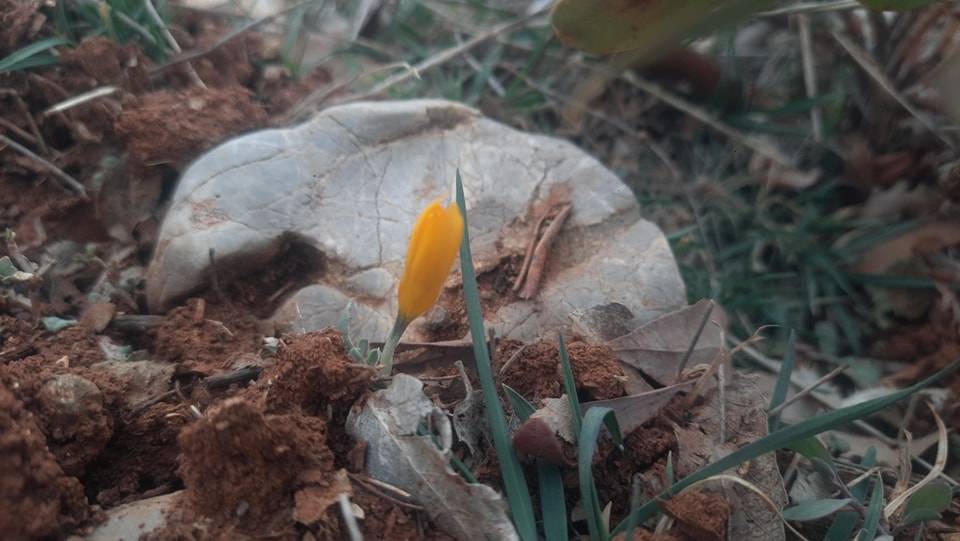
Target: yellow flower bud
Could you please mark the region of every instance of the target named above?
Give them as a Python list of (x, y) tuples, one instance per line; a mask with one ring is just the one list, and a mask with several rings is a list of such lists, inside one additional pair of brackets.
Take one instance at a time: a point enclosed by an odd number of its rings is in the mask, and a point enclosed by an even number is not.
[(443, 284), (459, 251), (463, 232), (464, 222), (456, 203), (443, 208), (438, 198), (423, 210), (414, 226), (408, 246), (404, 270), (398, 287), (398, 319), (408, 323), (425, 312), (436, 303)]

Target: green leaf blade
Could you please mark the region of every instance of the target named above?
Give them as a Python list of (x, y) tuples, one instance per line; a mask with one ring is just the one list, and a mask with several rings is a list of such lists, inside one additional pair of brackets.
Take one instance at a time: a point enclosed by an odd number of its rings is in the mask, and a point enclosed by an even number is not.
[(610, 426), (611, 421), (616, 429), (610, 432), (614, 440), (618, 445), (622, 445), (622, 440), (613, 410), (605, 407), (595, 407), (588, 410), (583, 419), (582, 430), (578, 438), (578, 471), (583, 508), (586, 512), (587, 520), (591, 539), (605, 541), (608, 537), (607, 528), (603, 521), (602, 513), (592, 472), (592, 463), (594, 454), (598, 446), (597, 440), (604, 426)]
[(536, 524), (532, 502), (520, 462), (513, 448), (504, 412), (500, 403), (490, 361), (475, 270), (472, 262), (466, 209), (461, 176), (457, 170), (456, 183), (456, 198), (464, 223), (464, 231), (460, 249), (460, 254), (463, 290), (475, 358), (476, 369), (480, 381), (492, 437), (496, 451), (513, 520), (519, 536), (524, 541), (537, 541)]
[(943, 511), (949, 507), (952, 497), (952, 489), (945, 483), (934, 482), (922, 487), (909, 498), (905, 506), (901, 524), (908, 524), (939, 519)]
[(874, 541), (879, 527), (884, 504), (884, 494), (882, 478), (878, 475), (875, 481), (873, 494), (865, 516), (863, 528), (857, 538), (857, 541)]
[(783, 516), (785, 520), (794, 521), (814, 521), (831, 515), (845, 507), (851, 502), (851, 498), (834, 499), (827, 498), (823, 499), (805, 501), (790, 507), (783, 510)]
[[(956, 362), (923, 380), (911, 386), (891, 394), (827, 413), (779, 430), (749, 444), (719, 460), (704, 467), (683, 479), (640, 508), (637, 512), (641, 521), (645, 520), (657, 511), (658, 500), (678, 491), (696, 482), (721, 473), (746, 461), (787, 446), (795, 442), (839, 427), (872, 414), (900, 401), (960, 368), (960, 362)], [(621, 533), (626, 524), (625, 519), (612, 533)]]

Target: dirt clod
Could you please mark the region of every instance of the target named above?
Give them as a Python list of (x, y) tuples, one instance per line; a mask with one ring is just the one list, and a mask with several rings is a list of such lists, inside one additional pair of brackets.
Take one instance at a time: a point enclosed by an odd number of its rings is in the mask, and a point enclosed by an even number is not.
[(292, 508), (296, 480), (304, 471), (332, 472), (332, 455), (325, 444), (326, 426), (322, 419), (298, 414), (266, 415), (252, 403), (241, 398), (232, 398), (211, 409), (204, 418), (186, 427), (179, 435), (181, 451), (179, 474), (186, 488), (186, 499), (192, 507), (213, 520), (237, 521), (241, 528), (253, 530), (262, 525), (260, 521), (272, 519), (278, 510)]
[[(563, 382), (557, 345), (549, 342), (539, 342), (530, 345), (509, 365), (503, 377), (503, 382), (519, 392), (525, 397), (535, 403), (543, 398), (558, 397), (563, 393)], [(619, 397), (625, 394), (624, 382), (625, 377), (615, 353), (609, 347), (575, 342), (568, 345), (568, 353), (581, 401), (599, 400)], [(497, 355), (496, 370), (500, 369), (521, 346), (514, 341), (502, 341)]]
[(673, 498), (662, 504), (663, 511), (677, 522), (678, 528), (693, 539), (719, 541), (726, 539), (726, 526), (731, 510), (729, 503), (719, 496), (699, 491), (689, 491)]
[(102, 393), (94, 383), (82, 377), (71, 374), (62, 374), (49, 379), (43, 384), (37, 397), (40, 414), (44, 431), (51, 443), (51, 449), (64, 471), (70, 475), (82, 475), (86, 463), (98, 456), (112, 436), (112, 417), (105, 411)]
[(266, 115), (261, 106), (253, 102), (251, 93), (243, 87), (234, 86), (223, 88), (201, 88), (195, 87), (182, 91), (161, 91), (145, 95), (135, 104), (123, 112), (114, 126), (118, 134), (126, 143), (127, 149), (136, 160), (148, 164), (169, 163), (181, 166), (199, 153), (221, 142), (226, 138), (262, 126), (266, 120)]
[(34, 418), (5, 386), (0, 385), (0, 531), (6, 539), (37, 539), (57, 536), (87, 519), (89, 510), (82, 486), (76, 478), (66, 476), (51, 453), (47, 449), (44, 437)]
[(375, 375), (375, 369), (355, 362), (346, 355), (340, 335), (334, 329), (297, 336), (288, 336), (283, 339), (286, 345), (279, 350), (273, 364), (260, 377), (256, 385), (251, 388), (251, 392), (265, 394), (268, 412), (279, 412), (299, 407), (308, 412), (321, 412), (327, 404), (349, 407), (364, 391)]

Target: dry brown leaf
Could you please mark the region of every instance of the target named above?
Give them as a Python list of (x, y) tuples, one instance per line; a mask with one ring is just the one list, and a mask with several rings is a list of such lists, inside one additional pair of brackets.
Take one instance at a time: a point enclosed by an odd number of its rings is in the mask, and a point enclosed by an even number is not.
[(822, 174), (819, 169), (804, 171), (796, 168), (786, 167), (775, 162), (769, 158), (759, 153), (754, 153), (749, 164), (749, 172), (763, 184), (770, 187), (781, 187), (796, 190), (803, 190), (816, 184)]
[(854, 266), (856, 272), (872, 274), (883, 274), (899, 262), (911, 259), (916, 255), (921, 255), (936, 252), (946, 247), (960, 243), (960, 223), (943, 221), (923, 225), (875, 246), (864, 252)]
[(605, 400), (588, 402), (583, 404), (584, 413), (592, 407), (609, 407), (615, 412), (622, 434), (627, 434), (655, 417), (680, 391), (687, 390), (694, 384), (695, 380), (689, 380), (671, 386), (634, 395)]
[[(403, 374), (396, 374), (389, 388), (372, 393), (362, 407), (351, 411), (346, 423), (347, 432), (359, 441), (366, 442), (366, 463), (368, 474), (373, 478), (390, 484), (411, 494), (415, 501), (426, 508), (427, 515), (444, 531), (459, 539), (487, 538), (511, 540), (519, 539), (507, 513), (507, 505), (502, 496), (490, 487), (479, 483), (468, 483), (450, 468), (448, 455), (452, 437), (452, 430), (446, 414), (432, 403), (423, 392), (423, 384), (416, 378)], [(430, 436), (418, 435), (417, 428), (427, 419), (440, 437), (442, 451)]]
[[(695, 304), (667, 314), (621, 337), (611, 340), (608, 344), (617, 354), (622, 363), (637, 369), (664, 386), (672, 384), (676, 381), (680, 365), (696, 335), (698, 329), (704, 316), (710, 308), (712, 301), (702, 300)], [(708, 364), (721, 352), (722, 344), (721, 330), (723, 326), (723, 316), (716, 307), (711, 315), (711, 319), (720, 323), (716, 325), (708, 322), (699, 338), (686, 367), (690, 367), (700, 364)]]
[[(736, 373), (723, 393), (716, 387), (708, 390), (704, 395), (705, 402), (691, 411), (692, 418), (686, 427), (675, 427), (678, 449), (675, 465), (677, 478), (681, 478), (747, 444), (767, 435), (766, 399), (760, 391), (755, 377)], [(755, 494), (738, 486), (723, 490), (733, 508), (727, 533), (729, 539), (765, 541), (786, 539), (783, 525), (777, 513)], [(788, 502), (774, 454), (766, 454), (741, 465), (735, 472), (738, 476), (762, 489), (780, 509)], [(726, 442), (720, 445), (721, 422)]]

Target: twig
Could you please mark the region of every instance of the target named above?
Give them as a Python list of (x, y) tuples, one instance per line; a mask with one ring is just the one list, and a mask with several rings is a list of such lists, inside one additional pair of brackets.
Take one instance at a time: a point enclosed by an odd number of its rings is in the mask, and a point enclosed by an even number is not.
[(17, 244), (15, 239), (16, 235), (12, 229), (7, 229), (3, 234), (7, 250), (8, 253), (20, 269), (21, 271), (29, 273), (36, 273), (38, 266), (29, 260), (22, 252)]
[(156, 327), (162, 324), (165, 320), (165, 316), (153, 315), (127, 314), (122, 314), (114, 317), (110, 324), (112, 328), (122, 331), (135, 331), (142, 332)]
[[(411, 498), (410, 494), (398, 488), (370, 477), (348, 472), (348, 476), (362, 487), (377, 496), (403, 507), (413, 510), (420, 511), (424, 511), (425, 507), (404, 500)], [(389, 494), (383, 491), (393, 492), (396, 496)]]
[[(178, 54), (182, 53), (182, 50), (167, 26), (162, 19), (156, 9), (151, 0), (143, 0), (144, 7), (151, 18), (161, 31), (168, 44), (173, 51)], [(195, 84), (203, 88), (207, 88), (205, 84), (196, 72), (191, 64), (188, 61), (186, 67), (188, 75)]]
[(693, 338), (679, 366), (677, 373), (677, 383), (688, 363), (702, 334), (715, 306), (715, 302), (711, 299), (709, 302), (709, 307), (700, 322)]
[(348, 532), (350, 541), (363, 541), (363, 537), (360, 531), (347, 494), (345, 493), (339, 493), (337, 499), (342, 516)]
[(103, 86), (80, 94), (56, 104), (44, 111), (41, 115), (46, 116), (56, 113), (61, 113), (72, 108), (93, 100), (108, 96), (120, 90), (115, 86)]
[[(807, 98), (815, 98), (817, 94), (817, 84), (810, 24), (810, 17), (806, 14), (798, 14), (797, 17), (801, 49), (804, 82)], [(818, 143), (823, 141), (822, 111), (819, 105), (815, 105), (810, 109), (811, 124), (814, 141)]]
[(21, 138), (33, 144), (37, 145), (37, 139), (32, 135), (15, 124), (13, 122), (9, 121), (2, 117), (0, 117), (0, 126), (1, 126), (9, 130)]
[(410, 79), (415, 74), (419, 74), (445, 63), (471, 50), (477, 46), (504, 33), (523, 26), (541, 15), (546, 10), (541, 10), (534, 13), (520, 18), (514, 21), (496, 26), (485, 32), (477, 35), (466, 41), (453, 47), (446, 49), (435, 54), (415, 65), (412, 71), (399, 74), (389, 78), (376, 85), (367, 91), (344, 101), (357, 101), (369, 99), (378, 95), (393, 87)]
[(896, 46), (893, 50), (886, 65), (886, 72), (897, 81), (904, 63), (913, 57), (916, 51), (921, 48), (927, 36), (927, 32), (937, 21), (941, 19), (948, 6), (932, 6), (928, 9), (920, 11), (913, 24), (908, 25), (901, 39), (896, 41)]
[(863, 6), (856, 0), (834, 0), (827, 2), (803, 2), (777, 9), (759, 13), (758, 16), (765, 17), (774, 17), (784, 15), (789, 15), (803, 13), (809, 13), (848, 10), (861, 8)]
[(775, 416), (793, 403), (809, 394), (821, 385), (848, 369), (850, 364), (837, 367), (817, 380), (809, 386), (804, 388), (786, 400), (778, 406), (772, 409), (768, 412), (768, 416)]
[(530, 239), (521, 268), (512, 287), (513, 291), (518, 292), (522, 286), (527, 274), (539, 236), (540, 228), (548, 217), (549, 211), (543, 213), (535, 223), (533, 223), (529, 233)]
[[(780, 368), (780, 363), (767, 357), (748, 345), (741, 347), (743, 351), (760, 366), (776, 374)], [(875, 437), (886, 445), (893, 447), (898, 445), (897, 440), (888, 436), (872, 425), (862, 419), (857, 419), (851, 423), (871, 436)], [(830, 410), (838, 410), (840, 406), (828, 398), (817, 394), (813, 393), (808, 396)], [(942, 472), (938, 476), (953, 487), (960, 487), (960, 482)], [(913, 461), (931, 471), (935, 467), (920, 457), (912, 456)], [(796, 379), (796, 374), (791, 374), (791, 384), (800, 389), (804, 388), (804, 383)], [(743, 344), (733, 337), (728, 337), (728, 341), (732, 344)], [(960, 358), (954, 360), (951, 362), (960, 362)]]
[[(227, 388), (232, 385), (254, 380), (258, 378), (262, 372), (262, 368), (255, 366), (251, 366), (223, 374), (217, 374), (203, 378), (199, 384), (209, 390), (218, 390)], [(174, 396), (178, 396), (186, 403), (186, 399), (183, 395), (179, 382), (175, 384), (175, 388), (156, 395), (142, 401), (131, 408), (130, 414), (135, 414), (155, 404)], [(187, 391), (191, 389), (198, 383), (192, 383), (184, 387)]]
[(633, 137), (648, 147), (655, 156), (666, 166), (672, 177), (676, 180), (682, 179), (682, 175), (679, 168), (672, 160), (667, 152), (644, 131), (637, 131), (624, 122), (597, 111), (580, 101), (568, 96), (558, 93), (535, 81), (523, 73), (510, 66), (502, 66), (505, 70), (522, 80), (530, 87), (544, 95), (565, 103), (576, 109), (580, 110), (590, 116), (610, 125), (619, 130)]
[(522, 355), (528, 345), (527, 343), (523, 343), (517, 351), (512, 354), (499, 370), (499, 373), (501, 376), (505, 374), (509, 366)]
[(352, 76), (347, 79), (313, 91), (297, 104), (292, 107), (283, 115), (281, 123), (289, 123), (295, 120), (299, 117), (308, 109), (317, 104), (323, 103), (327, 98), (339, 91), (351, 85), (358, 80), (384, 72), (402, 68), (412, 73), (419, 78), (419, 74), (416, 72), (414, 67), (405, 62), (399, 62), (376, 67)]
[(627, 83), (647, 93), (670, 106), (681, 111), (734, 140), (783, 167), (794, 168), (795, 164), (775, 147), (764, 140), (751, 135), (745, 134), (714, 117), (711, 113), (681, 97), (666, 90), (658, 85), (639, 77), (629, 72), (625, 72), (621, 76)]
[(536, 295), (545, 267), (547, 258), (551, 244), (558, 235), (563, 225), (573, 208), (572, 204), (567, 204), (562, 207), (558, 214), (546, 229), (542, 237), (535, 248), (533, 255), (525, 281), (525, 285), (519, 295), (522, 299), (531, 299)]
[(43, 154), (50, 155), (50, 151), (45, 142), (36, 124), (34, 119), (25, 103), (18, 93), (9, 89), (0, 89), (0, 95), (10, 96), (13, 100), (21, 114), (25, 119), (30, 130), (38, 146)]
[(955, 149), (954, 143), (946, 137), (900, 93), (872, 59), (859, 47), (844, 36), (836, 32), (831, 32), (833, 37), (865, 72), (887, 93), (925, 128), (933, 134), (951, 149)]
[(215, 249), (211, 247), (208, 251), (212, 286), (215, 294), (219, 302), (223, 304), (227, 303), (227, 298), (220, 286), (219, 275), (215, 257)]
[(181, 54), (165, 63), (149, 70), (149, 74), (152, 75), (171, 67), (203, 57), (213, 52), (233, 40), (253, 30), (274, 19), (310, 4), (320, 1), (326, 2), (326, 0), (307, 0), (292, 5), (272, 14), (267, 15), (252, 21), (226, 34), (207, 47)]
[(43, 158), (39, 156), (20, 144), (4, 135), (0, 134), (0, 143), (5, 144), (36, 162), (47, 169), (64, 183), (69, 188), (76, 192), (83, 199), (88, 200), (89, 198), (85, 189), (81, 183), (74, 178), (63, 171), (55, 165)]

